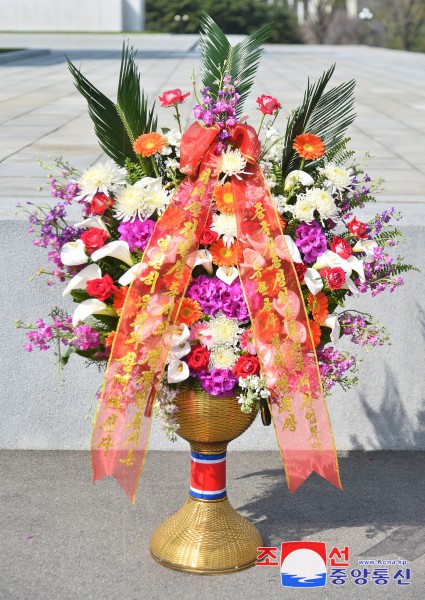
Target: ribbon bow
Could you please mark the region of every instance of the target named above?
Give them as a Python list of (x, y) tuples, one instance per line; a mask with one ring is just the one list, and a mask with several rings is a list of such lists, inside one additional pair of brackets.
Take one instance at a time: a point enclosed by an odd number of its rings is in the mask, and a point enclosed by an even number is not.
[[(180, 168), (187, 176), (175, 192), (169, 206), (157, 222), (134, 280), (128, 292), (111, 351), (93, 433), (92, 445), (93, 481), (112, 474), (133, 503), (147, 450), (152, 418), (152, 406), (163, 375), (174, 327), (193, 269), (200, 236), (208, 221), (214, 189), (221, 170), (221, 157), (213, 153), (219, 126), (205, 128), (194, 122), (182, 137)], [(259, 360), (270, 394), (269, 405), (290, 491), (294, 492), (314, 470), (340, 488), (337, 459), (311, 332), (297, 275), (291, 256), (291, 239), (283, 234), (282, 226), (257, 160), (262, 150), (255, 130), (247, 124), (238, 124), (232, 129), (230, 140), (239, 150), (248, 163), (245, 174), (231, 177), (238, 234), (238, 270), (251, 320)]]

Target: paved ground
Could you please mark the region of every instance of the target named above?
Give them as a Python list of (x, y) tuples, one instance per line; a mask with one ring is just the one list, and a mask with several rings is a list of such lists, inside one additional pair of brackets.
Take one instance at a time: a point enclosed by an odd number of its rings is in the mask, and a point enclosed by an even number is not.
[[(0, 539), (0, 600), (162, 600), (167, 597), (188, 600), (242, 597), (247, 600), (262, 598), (298, 599), (309, 596), (309, 591), (284, 589), (280, 586), (279, 567), (254, 567), (238, 574), (215, 577), (194, 576), (168, 570), (154, 562), (149, 556), (149, 539), (156, 526), (184, 502), (187, 494), (189, 464), (188, 453), (151, 452), (142, 475), (136, 508), (131, 506), (116, 483), (110, 478), (99, 482), (92, 487), (89, 453), (75, 452), (4, 452), (0, 453), (1, 490)], [(383, 586), (376, 585), (369, 576), (369, 583), (360, 589), (350, 580), (343, 586), (328, 585), (313, 592), (315, 597), (330, 600), (353, 598), (388, 599), (423, 599), (425, 589), (425, 532), (423, 512), (424, 484), (423, 453), (355, 453), (340, 460), (344, 492), (340, 491), (314, 475), (292, 496), (288, 492), (278, 453), (229, 452), (228, 496), (235, 507), (257, 524), (267, 544), (278, 546), (282, 541), (303, 540), (325, 541), (328, 546), (350, 547), (350, 568), (358, 568), (358, 559), (406, 560), (411, 572), (411, 585), (399, 587), (394, 580)], [(388, 573), (394, 574), (397, 567), (391, 566)]]
[[(101, 157), (84, 101), (74, 89), (64, 56), (68, 55), (100, 89), (113, 97), (116, 90), (122, 35), (26, 34), (2, 34), (0, 47), (49, 48), (51, 53), (0, 63), (0, 120), (2, 127), (0, 142), (0, 175), (2, 179), (0, 194), (1, 217), (10, 217), (17, 199), (37, 196), (36, 188), (44, 182), (43, 173), (35, 163), (35, 159), (62, 154), (78, 167), (86, 167)], [(370, 170), (374, 176), (383, 176), (386, 180), (386, 193), (380, 198), (383, 203), (409, 204), (409, 212), (422, 216), (423, 189), (425, 185), (425, 164), (422, 158), (425, 151), (425, 55), (363, 47), (268, 46), (265, 51), (254, 90), (246, 108), (252, 122), (256, 122), (255, 99), (257, 93), (271, 93), (277, 96), (287, 112), (299, 104), (308, 76), (314, 79), (333, 62), (337, 63), (335, 83), (353, 78), (357, 80), (356, 103), (358, 118), (351, 132), (354, 147), (361, 154), (368, 149), (376, 156)], [(140, 49), (142, 83), (152, 99), (165, 89), (177, 87), (189, 90), (189, 73), (197, 63), (196, 36), (156, 35), (133, 35), (130, 40)], [(160, 109), (161, 123), (172, 124), (171, 111)], [(184, 105), (185, 118), (189, 118), (191, 106), (190, 101)]]

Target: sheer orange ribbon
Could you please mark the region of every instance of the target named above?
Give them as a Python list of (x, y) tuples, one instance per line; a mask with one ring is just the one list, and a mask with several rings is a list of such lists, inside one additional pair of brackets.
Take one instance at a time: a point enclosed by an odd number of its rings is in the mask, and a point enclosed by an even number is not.
[[(193, 123), (182, 138), (180, 167), (187, 177), (176, 191), (167, 209), (157, 223), (126, 299), (111, 351), (92, 438), (93, 481), (112, 474), (133, 503), (148, 444), (152, 417), (152, 408), (164, 370), (181, 303), (189, 283), (199, 244), (199, 237), (208, 220), (213, 193), (221, 167), (221, 158), (213, 153), (218, 127), (203, 128), (199, 123)], [(233, 129), (231, 139), (249, 163), (249, 173), (232, 179), (240, 252), (239, 273), (251, 319), (261, 368), (271, 394), (270, 407), (290, 490), (294, 491), (314, 470), (340, 488), (337, 460), (310, 329), (296, 272), (269, 191), (256, 161), (262, 149), (255, 130), (247, 125), (238, 125)]]

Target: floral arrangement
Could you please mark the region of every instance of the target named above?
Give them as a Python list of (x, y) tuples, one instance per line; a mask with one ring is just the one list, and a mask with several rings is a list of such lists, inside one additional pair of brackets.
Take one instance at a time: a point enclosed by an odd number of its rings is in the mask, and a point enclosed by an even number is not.
[[(349, 148), (345, 131), (353, 120), (353, 81), (325, 91), (333, 72), (333, 66), (312, 86), (309, 82), (302, 105), (282, 120), (282, 100), (263, 94), (256, 101), (262, 120), (256, 133), (260, 144), (255, 162), (260, 167), (276, 208), (282, 233), (275, 238), (277, 255), (293, 262), (301, 296), (289, 291), (285, 303), (279, 296), (281, 285), (276, 269), (265, 261), (268, 246), (246, 219), (241, 234), (252, 237), (252, 249), (241, 251), (235, 203), (235, 187), (253, 168), (235, 133), (248, 117), (242, 117), (242, 105), (249, 92), (258, 63), (260, 47), (269, 33), (266, 26), (236, 48), (231, 62), (221, 32), (207, 16), (201, 38), (203, 82), (198, 96), (198, 79), (193, 77), (194, 119), (203, 131), (212, 132), (210, 151), (221, 163), (206, 224), (198, 237), (199, 246), (186, 276), (189, 280), (169, 334), (166, 365), (154, 408), (172, 440), (177, 429), (175, 398), (181, 385), (198, 385), (213, 396), (237, 395), (242, 411), (249, 412), (260, 405), (267, 406), (270, 390), (261, 368), (270, 360), (267, 344), (279, 330), (288, 340), (295, 338), (284, 321), (289, 312), (296, 316), (304, 303), (309, 327), (299, 324), (297, 339), (316, 355), (325, 393), (338, 383), (346, 388), (356, 383), (356, 355), (338, 349), (338, 340), (344, 336), (355, 345), (371, 348), (389, 341), (385, 330), (372, 316), (346, 307), (346, 300), (369, 292), (375, 297), (387, 289), (391, 292), (403, 284), (401, 273), (413, 268), (388, 252), (402, 237), (392, 223), (401, 217), (393, 208), (364, 223), (360, 212), (365, 203), (373, 202), (382, 182), (371, 179)], [(117, 103), (112, 103), (70, 63), (78, 90), (86, 97), (99, 141), (109, 159), (80, 172), (58, 158), (48, 179), (55, 206), (27, 203), (31, 233), (36, 235), (33, 244), (47, 250), (52, 269), (39, 269), (38, 274), (48, 276), (48, 285), (62, 285), (62, 294), (77, 304), (71, 315), (56, 307), (48, 320), (40, 319), (33, 325), (17, 324), (27, 330), (26, 350), (55, 348), (59, 363), (64, 366), (74, 353), (103, 368), (108, 360), (126, 300), (156, 226), (165, 210), (178, 232), (182, 215), (169, 204), (187, 175), (181, 161), (182, 131), (179, 107), (191, 95), (178, 89), (165, 91), (159, 99), (163, 108), (174, 111), (177, 127), (158, 131), (156, 114), (141, 91), (133, 49), (124, 48)], [(254, 333), (240, 274), (242, 268), (256, 274), (256, 285), (265, 292), (282, 320), (265, 319), (260, 332)], [(71, 204), (81, 208), (81, 220), (70, 224), (66, 211)], [(176, 284), (172, 261), (162, 284), (166, 290)], [(176, 256), (179, 238), (169, 240), (168, 256)], [(283, 341), (281, 349), (288, 364), (292, 358)], [(160, 296), (150, 313), (161, 314)]]

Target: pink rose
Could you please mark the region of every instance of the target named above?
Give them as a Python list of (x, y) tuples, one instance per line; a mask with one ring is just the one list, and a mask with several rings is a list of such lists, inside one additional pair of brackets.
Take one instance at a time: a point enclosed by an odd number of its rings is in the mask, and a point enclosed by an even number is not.
[(186, 97), (190, 95), (190, 92), (183, 95), (181, 89), (177, 88), (172, 90), (166, 91), (164, 92), (162, 97), (159, 95), (159, 99), (161, 102), (161, 106), (164, 107), (176, 106), (178, 104), (182, 103)]
[(262, 113), (265, 114), (271, 115), (281, 107), (281, 105), (276, 98), (266, 95), (262, 95), (255, 101), (259, 104), (259, 108)]
[(338, 254), (341, 258), (346, 259), (352, 255), (352, 249), (350, 245), (347, 241), (340, 237), (334, 236), (332, 241), (329, 245), (330, 249), (335, 253)]

